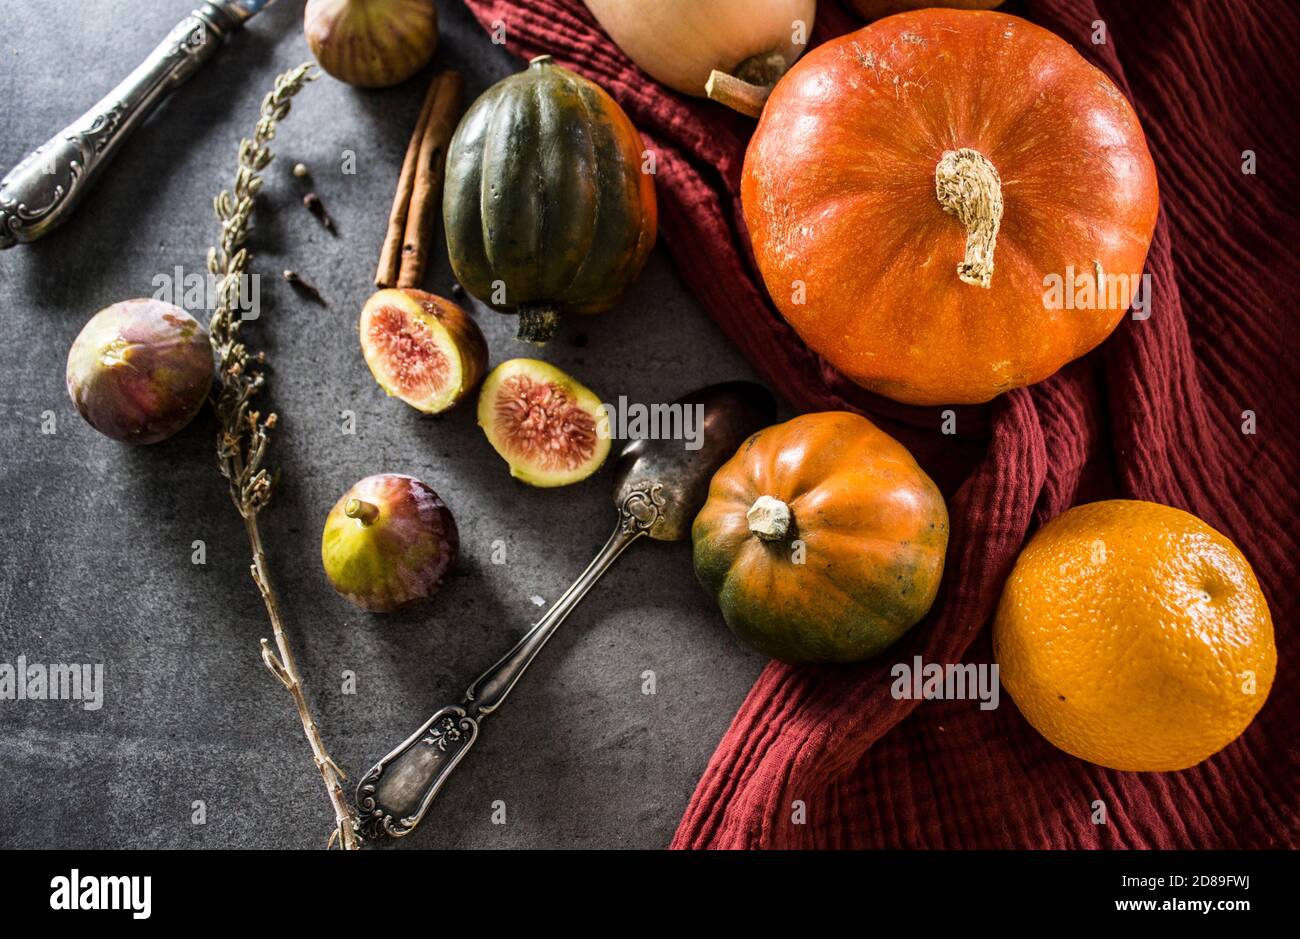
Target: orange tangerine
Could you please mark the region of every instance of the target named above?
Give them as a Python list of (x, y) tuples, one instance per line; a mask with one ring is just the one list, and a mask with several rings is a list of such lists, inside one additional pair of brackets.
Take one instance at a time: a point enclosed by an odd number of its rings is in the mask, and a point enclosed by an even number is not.
[(1054, 745), (1075, 756), (1116, 770), (1175, 771), (1201, 762), (1239, 737), (1264, 704), (1275, 675), (1276, 655), (1270, 611), (1249, 563), (1230, 540), (1188, 512), (1144, 501), (1112, 500), (1075, 507), (1046, 524), (1024, 548), (1004, 589), (994, 624), (994, 649), (1003, 684), (1028, 721)]

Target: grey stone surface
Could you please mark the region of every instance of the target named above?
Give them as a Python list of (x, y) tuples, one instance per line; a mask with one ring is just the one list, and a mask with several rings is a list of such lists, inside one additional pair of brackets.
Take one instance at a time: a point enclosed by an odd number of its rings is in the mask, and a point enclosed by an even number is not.
[[(310, 57), (300, 30), (300, 0), (279, 0), (137, 134), (71, 224), (37, 244), (0, 254), (0, 459), (6, 531), (0, 542), (0, 663), (103, 663), (104, 707), (92, 712), (71, 701), (0, 701), (0, 847), (317, 847), (329, 828), (328, 806), (288, 697), (258, 662), (257, 643), (269, 630), (248, 570), (246, 539), (213, 463), (214, 420), (206, 413), (172, 441), (142, 449), (115, 444), (80, 421), (63, 388), (67, 348), (88, 316), (115, 301), (154, 293), (153, 278), (180, 265), (199, 273), (216, 231), (210, 207), (276, 73)], [(334, 756), (354, 778), (501, 654), (541, 612), (531, 598), (555, 599), (603, 542), (612, 523), (608, 469), (583, 484), (552, 492), (516, 484), (475, 425), (471, 406), (431, 420), (382, 395), (359, 356), (355, 318), (368, 293), (395, 179), (426, 81), (383, 92), (360, 92), (324, 77), (301, 96), (279, 136), (252, 246), (262, 280), (262, 316), (247, 335), (272, 356), (272, 403), (284, 420), (271, 454), (284, 479), (264, 522), (272, 564), (311, 699)], [(658, 847), (667, 843), (698, 777), (763, 661), (737, 644), (692, 576), (689, 547), (646, 542), (626, 554), (548, 646), (405, 847)], [(187, 0), (0, 0), (0, 166), (6, 169), (123, 77), (194, 4)], [(457, 573), (432, 604), (387, 618), (362, 614), (334, 595), (319, 565), (319, 530), (332, 503), (358, 478), (378, 471), (407, 471), (429, 482), (453, 508), (464, 549)], [(753, 376), (750, 368), (690, 299), (660, 248), (619, 310), (571, 325), (541, 354), (609, 397), (665, 402), (707, 380)], [(521, 65), (487, 38), (458, 1), (437, 0), (444, 30), (437, 65), (463, 69), (471, 96)], [(341, 232), (333, 239), (302, 209), (290, 166), (308, 163)], [(512, 320), (476, 306), (496, 362), (533, 351), (513, 340)], [(277, 276), (289, 266), (312, 279), (331, 303), (327, 310), (302, 301)], [(445, 294), (452, 284), (441, 243), (425, 286)], [(340, 432), (343, 410), (356, 412), (356, 435)], [(357, 174), (340, 173), (344, 150), (356, 152)], [(194, 540), (206, 542), (206, 565), (190, 563)], [(641, 694), (645, 670), (657, 673), (657, 695)], [(507, 825), (490, 823), (495, 800), (506, 802)], [(356, 695), (342, 694), (343, 671), (357, 673)], [(192, 824), (193, 802), (206, 803), (206, 825)], [(497, 540), (506, 543), (506, 564), (491, 563)], [(57, 432), (41, 432), (51, 411)]]

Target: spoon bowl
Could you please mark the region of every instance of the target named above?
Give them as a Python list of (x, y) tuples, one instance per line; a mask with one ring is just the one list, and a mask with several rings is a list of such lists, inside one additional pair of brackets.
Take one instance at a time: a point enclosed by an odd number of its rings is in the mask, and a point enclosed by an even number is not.
[(672, 406), (680, 416), (678, 428), (695, 427), (697, 439), (645, 438), (630, 441), (621, 451), (615, 471), (614, 503), (621, 509), (632, 499), (632, 506), (639, 506), (638, 493), (649, 499), (658, 513), (644, 533), (655, 540), (676, 541), (688, 538), (693, 520), (705, 502), (711, 478), (749, 436), (773, 422), (777, 403), (768, 390), (752, 382), (732, 381), (704, 387), (681, 398)]

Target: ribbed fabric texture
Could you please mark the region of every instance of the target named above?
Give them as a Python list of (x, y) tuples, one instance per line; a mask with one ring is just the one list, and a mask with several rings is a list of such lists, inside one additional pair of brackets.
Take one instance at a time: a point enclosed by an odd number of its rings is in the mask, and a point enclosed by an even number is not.
[[(848, 409), (863, 412), (911, 448), (948, 497), (953, 532), (943, 586), (931, 614), (882, 660), (850, 668), (796, 668), (774, 663), (757, 680), (702, 777), (672, 844), (680, 848), (1297, 847), (1300, 843), (1296, 579), (1297, 539), (1297, 245), (1300, 241), (1296, 59), (1300, 56), (1300, 8), (1288, 0), (1023, 0), (1003, 7), (1063, 36), (1114, 80), (1136, 106), (1159, 173), (1161, 214), (1146, 267), (1152, 278), (1152, 314), (1141, 323), (1127, 318), (1101, 347), (1038, 386), (1012, 392), (984, 407), (957, 408), (957, 437), (940, 435), (940, 409), (898, 405), (856, 388), (803, 346), (770, 305), (750, 254), (740, 209), (739, 178), (751, 122), (718, 106), (669, 91), (642, 74), (609, 40), (579, 0), (467, 0), (485, 28), (502, 21), (512, 50), (527, 57), (543, 53), (599, 82), (621, 103), (657, 155), (662, 238), (698, 301), (771, 383), (800, 410)], [(1264, 709), (1241, 739), (1198, 767), (1178, 773), (1140, 774), (1104, 770), (1057, 751), (1030, 727), (1004, 693), (999, 709), (981, 712), (974, 701), (897, 701), (890, 696), (889, 667), (896, 662), (992, 662), (989, 621), (1017, 552), (1034, 529), (1072, 505), (1110, 496), (1144, 499), (1185, 508), (1235, 540), (1255, 568), (1274, 616), (1279, 658), (1277, 678)], [(820, 0), (814, 43), (863, 25), (833, 0)], [(1242, 174), (1242, 151), (1256, 151), (1257, 174)], [(1241, 433), (1246, 410), (1256, 414), (1257, 434)], [(1106, 45), (1091, 42), (1096, 20), (1106, 23)], [(1107, 825), (1092, 823), (1096, 800), (1105, 802)]]

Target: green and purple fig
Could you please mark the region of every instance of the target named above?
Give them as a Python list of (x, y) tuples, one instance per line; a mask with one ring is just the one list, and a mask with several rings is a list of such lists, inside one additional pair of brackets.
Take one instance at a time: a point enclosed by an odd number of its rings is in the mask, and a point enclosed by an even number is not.
[(192, 420), (210, 393), (214, 370), (213, 355), (206, 329), (185, 310), (154, 299), (137, 299), (117, 303), (98, 312), (83, 328), (69, 351), (66, 374), (67, 389), (79, 413), (92, 427), (110, 438), (133, 444), (152, 444), (176, 434)]
[(399, 84), (419, 72), (432, 58), (438, 42), (437, 14), (433, 0), (308, 0), (305, 11), (305, 33), (309, 46), (319, 65), (333, 77), (357, 87), (378, 88)]
[(459, 552), (458, 528), (449, 509), (431, 488), (411, 475), (381, 474), (361, 479), (337, 502), (327, 518), (322, 535), (322, 560), (326, 573), (337, 592), (360, 608), (373, 612), (391, 612), (436, 594)]

